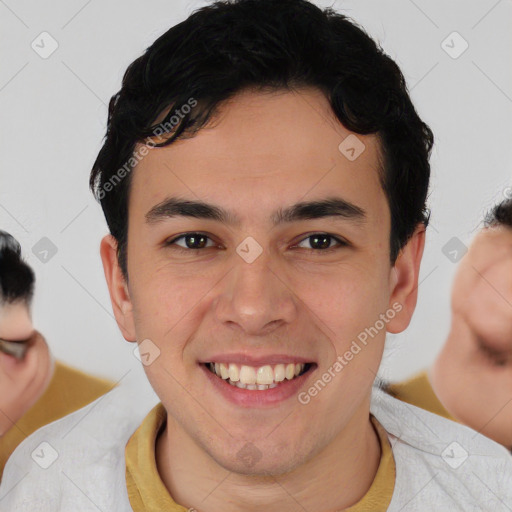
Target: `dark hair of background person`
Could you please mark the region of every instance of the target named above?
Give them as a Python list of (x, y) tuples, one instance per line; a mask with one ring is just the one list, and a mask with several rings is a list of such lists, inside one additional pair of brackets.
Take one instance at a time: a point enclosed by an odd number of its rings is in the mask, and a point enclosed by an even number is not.
[[(337, 119), (348, 129), (359, 134), (379, 134), (381, 158), (380, 180), (389, 205), (391, 218), (390, 259), (392, 264), (418, 224), (428, 225), (429, 214), (426, 204), (430, 174), (429, 160), (434, 138), (430, 129), (419, 117), (410, 99), (404, 77), (396, 63), (356, 24), (330, 8), (322, 9), (305, 0), (236, 0), (218, 1), (193, 12), (187, 19), (166, 31), (138, 58), (129, 65), (123, 77), (121, 89), (110, 99), (106, 136), (90, 174), (90, 187), (102, 206), (110, 232), (117, 240), (119, 265), (127, 280), (127, 263), (128, 203), (131, 172), (106, 193), (104, 186), (132, 156), (137, 142), (144, 142), (153, 135), (155, 128), (168, 123), (175, 110), (193, 97), (198, 104), (169, 131), (173, 135), (154, 147), (165, 146), (178, 139), (192, 136), (214, 116), (220, 104), (245, 89), (260, 91), (293, 90), (313, 86), (324, 93)], [(156, 119), (165, 113), (165, 117), (155, 125)]]
[(0, 305), (8, 303), (25, 302), (28, 306), (32, 301), (34, 290), (35, 276), (33, 270), (22, 260), (20, 244), (13, 236), (4, 231), (0, 230)]
[(486, 227), (494, 227), (502, 225), (507, 227), (512, 228), (512, 198), (507, 198), (493, 207), (492, 209), (486, 216), (484, 223)]

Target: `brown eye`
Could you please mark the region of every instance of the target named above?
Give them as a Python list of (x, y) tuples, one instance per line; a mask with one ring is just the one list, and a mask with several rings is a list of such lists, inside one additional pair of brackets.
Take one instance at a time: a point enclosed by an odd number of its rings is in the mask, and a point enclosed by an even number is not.
[[(345, 242), (336, 237), (332, 235), (320, 233), (315, 233), (317, 234), (310, 235), (300, 242), (299, 247), (301, 243), (307, 242), (310, 244), (310, 248), (305, 247), (308, 250), (318, 252), (322, 252), (327, 250), (334, 249), (347, 245)], [(331, 244), (334, 240), (338, 245), (333, 247)]]
[(176, 245), (178, 249), (188, 250), (201, 249), (206, 248), (208, 243), (209, 237), (201, 233), (186, 233), (170, 241), (166, 242), (165, 246), (171, 246)]

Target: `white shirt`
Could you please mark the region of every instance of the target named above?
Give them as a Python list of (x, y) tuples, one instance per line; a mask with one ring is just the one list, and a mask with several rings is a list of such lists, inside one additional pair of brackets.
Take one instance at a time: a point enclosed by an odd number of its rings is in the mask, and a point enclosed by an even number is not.
[[(3, 481), (0, 486), (0, 512), (6, 512), (75, 512), (131, 512), (126, 486), (124, 450), (130, 437), (155, 403), (134, 407), (129, 394), (120, 386), (82, 409), (38, 430), (19, 445), (5, 466)], [(375, 388), (372, 396), (371, 411), (388, 433), (396, 465), (395, 488), (388, 512), (453, 511), (512, 512), (512, 458), (504, 447), (468, 428), (398, 400)]]

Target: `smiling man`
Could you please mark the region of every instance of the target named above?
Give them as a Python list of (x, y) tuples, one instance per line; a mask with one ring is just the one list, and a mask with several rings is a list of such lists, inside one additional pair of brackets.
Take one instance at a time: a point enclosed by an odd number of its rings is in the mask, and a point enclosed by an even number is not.
[[(101, 242), (101, 255), (116, 320), (126, 340), (138, 343), (148, 378), (161, 401), (139, 425), (123, 416), (114, 394), (94, 406), (63, 445), (58, 434), (65, 426), (54, 425), (19, 450), (12, 465), (14, 490), (2, 498), (10, 505), (22, 505), (28, 491), (40, 510), (65, 510), (66, 503), (84, 510), (185, 511), (314, 511), (483, 510), (484, 505), (499, 511), (503, 500), (512, 500), (512, 464), (504, 448), (466, 428), (391, 398), (373, 386), (382, 355), (386, 332), (401, 333), (408, 325), (416, 304), (419, 268), (424, 245), (432, 134), (413, 108), (400, 70), (361, 29), (341, 15), (301, 0), (241, 0), (212, 3), (164, 34), (126, 70), (121, 90), (110, 100), (108, 134), (92, 170), (91, 183), (105, 214), (111, 232)], [(46, 472), (24, 477), (23, 458), (42, 436), (60, 452), (60, 459)], [(51, 508), (53, 494), (61, 505)]]
[[(299, 404), (296, 394), (312, 385), (335, 360), (349, 349), (352, 340), (396, 302), (404, 308), (388, 325), (388, 330), (402, 330), (414, 307), (417, 270), (423, 246), (424, 225), (420, 226), (392, 270), (389, 253), (390, 213), (379, 179), (379, 147), (375, 135), (359, 137), (366, 149), (354, 162), (347, 159), (337, 147), (351, 132), (335, 122), (324, 94), (310, 87), (295, 91), (241, 92), (219, 112), (216, 128), (200, 130), (195, 137), (152, 151), (140, 164), (132, 176), (128, 210), (127, 283), (117, 264), (117, 244), (111, 235), (102, 242), (102, 256), (115, 313), (126, 339), (156, 346), (160, 354), (145, 370), (168, 415), (166, 427), (156, 441), (156, 458), (159, 472), (175, 501), (193, 505), (196, 493), (206, 496), (215, 476), (229, 479), (210, 499), (212, 509), (226, 509), (226, 503), (234, 499), (237, 510), (261, 506), (284, 510), (296, 506), (289, 493), (307, 509), (328, 510), (336, 506), (354, 504), (370, 486), (380, 462), (380, 444), (368, 414), (370, 391), (382, 354), (384, 330), (308, 406)], [(331, 467), (339, 477), (343, 492), (332, 488), (332, 478), (307, 479), (307, 475), (321, 475), (324, 467)], [(257, 481), (258, 495), (250, 499), (245, 484)], [(129, 476), (139, 486), (139, 468), (128, 466)]]

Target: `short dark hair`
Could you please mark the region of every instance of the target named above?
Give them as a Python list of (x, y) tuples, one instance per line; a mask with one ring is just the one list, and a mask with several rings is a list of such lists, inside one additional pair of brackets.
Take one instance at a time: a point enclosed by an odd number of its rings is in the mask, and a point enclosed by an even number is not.
[(21, 251), (21, 247), (17, 240), (7, 232), (0, 230), (0, 304), (19, 302), (24, 302), (29, 306), (32, 300), (34, 290), (35, 276), (33, 271), (29, 265), (22, 260)]
[(507, 227), (512, 228), (512, 198), (508, 198), (495, 205), (486, 215), (484, 222), (485, 227), (493, 227), (502, 225)]
[[(390, 257), (392, 265), (419, 223), (428, 224), (429, 216), (426, 204), (430, 174), (429, 158), (433, 144), (433, 133), (419, 117), (410, 99), (404, 77), (396, 63), (356, 24), (330, 8), (322, 9), (305, 0), (234, 0), (216, 2), (195, 11), (185, 20), (165, 32), (138, 58), (130, 64), (124, 75), (121, 88), (109, 101), (107, 130), (103, 145), (93, 165), (90, 177), (90, 187), (101, 204), (111, 233), (117, 241), (120, 267), (127, 279), (127, 262), (128, 202), (131, 171), (138, 161), (133, 157), (136, 143), (147, 141), (163, 126), (173, 126), (172, 135), (153, 147), (165, 146), (180, 138), (191, 136), (207, 123), (221, 103), (245, 89), (265, 90), (290, 90), (302, 87), (315, 87), (324, 93), (337, 119), (348, 129), (359, 134), (378, 134), (382, 159), (380, 179), (389, 204), (391, 220)], [(173, 108), (193, 104), (194, 108), (179, 112)], [(163, 120), (156, 124), (156, 119), (165, 114)]]

